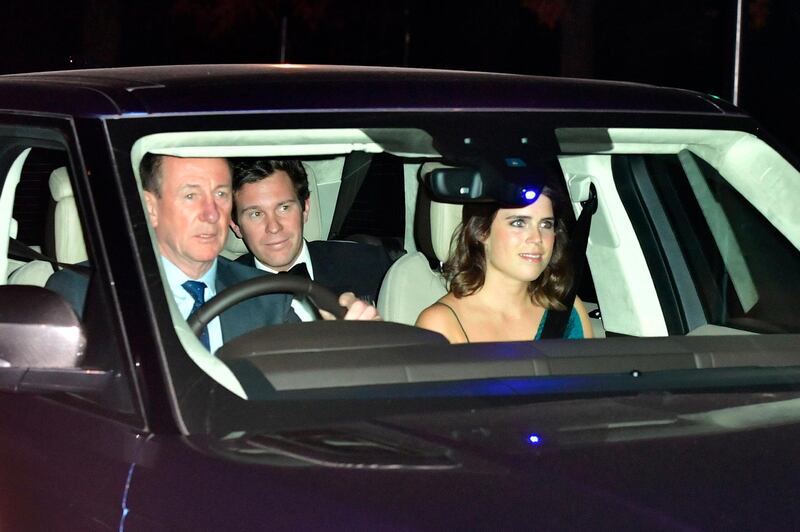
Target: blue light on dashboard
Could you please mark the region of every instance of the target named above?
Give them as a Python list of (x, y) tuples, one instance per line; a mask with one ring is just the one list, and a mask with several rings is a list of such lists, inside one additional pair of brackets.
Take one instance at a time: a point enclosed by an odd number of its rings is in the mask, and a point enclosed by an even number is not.
[(530, 434), (528, 438), (528, 442), (532, 445), (538, 445), (542, 443), (542, 439), (539, 435), (534, 433), (535, 434)]

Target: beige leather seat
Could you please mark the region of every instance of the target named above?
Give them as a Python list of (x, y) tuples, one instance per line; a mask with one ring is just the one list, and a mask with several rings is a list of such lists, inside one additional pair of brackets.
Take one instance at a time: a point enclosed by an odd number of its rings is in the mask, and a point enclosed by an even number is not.
[[(55, 202), (52, 222), (54, 234), (55, 258), (58, 262), (70, 264), (80, 263), (88, 259), (80, 220), (68, 173), (66, 167), (59, 167), (52, 172), (49, 179), (49, 190)], [(54, 273), (52, 265), (48, 262), (35, 260), (28, 263), (15, 270), (9, 277), (9, 284), (24, 284), (44, 286), (49, 276)]]
[[(443, 263), (448, 258), (453, 234), (461, 220), (463, 206), (431, 202), (427, 204), (418, 204), (415, 216), (415, 225), (420, 223), (425, 224), (426, 215), (421, 209), (429, 209), (430, 221), (428, 228), (417, 226), (418, 231), (430, 231), (431, 245), (434, 259), (421, 251), (407, 254), (397, 260), (389, 269), (382, 284), (378, 299), (378, 309), (384, 320), (413, 325), (421, 311), (447, 293), (445, 281), (438, 269), (431, 269), (431, 262)], [(419, 249), (425, 249), (425, 244), (417, 242)]]
[(78, 213), (76, 202), (66, 168), (62, 167), (53, 171), (50, 177), (49, 186), (51, 194), (56, 203), (53, 222), (54, 228), (55, 253), (58, 261), (63, 263), (72, 264), (83, 262), (88, 259), (81, 223)]

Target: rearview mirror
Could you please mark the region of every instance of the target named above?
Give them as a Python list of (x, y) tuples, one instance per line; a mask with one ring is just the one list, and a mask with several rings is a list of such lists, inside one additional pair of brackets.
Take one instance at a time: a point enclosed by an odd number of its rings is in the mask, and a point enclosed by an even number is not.
[(484, 198), (484, 181), (479, 171), (467, 168), (437, 168), (427, 173), (424, 178), (433, 198), (439, 201), (446, 202), (456, 200), (479, 200)]
[(533, 203), (539, 196), (543, 187), (553, 175), (553, 166), (546, 163), (529, 164), (518, 158), (506, 158), (501, 166), (483, 163), (478, 167), (446, 167), (440, 166), (427, 171), (423, 168), (422, 180), (434, 200), (444, 203), (498, 203), (512, 207), (521, 207)]

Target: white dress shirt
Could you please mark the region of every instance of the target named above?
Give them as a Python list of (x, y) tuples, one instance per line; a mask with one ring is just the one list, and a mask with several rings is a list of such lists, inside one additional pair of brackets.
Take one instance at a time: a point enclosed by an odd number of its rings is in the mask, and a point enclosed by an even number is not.
[[(199, 281), (205, 283), (204, 298), (206, 302), (216, 294), (215, 284), (217, 267), (216, 259), (211, 268), (201, 277), (197, 279), (191, 279), (169, 260), (162, 256), (162, 265), (174, 300), (182, 316), (187, 319), (195, 303), (194, 298), (181, 286), (188, 280)], [(223, 343), (220, 321), (219, 317), (215, 317), (207, 326), (209, 336), (210, 352), (214, 353)]]
[[(292, 309), (303, 322), (315, 321), (316, 317), (308, 302), (293, 298), (291, 304)], [(312, 281), (314, 277), (313, 267), (307, 245), (304, 239), (301, 250), (296, 259), (290, 266), (291, 268), (297, 264), (305, 263), (307, 270)], [(254, 257), (255, 267), (261, 270), (277, 274), (278, 271), (264, 264)]]

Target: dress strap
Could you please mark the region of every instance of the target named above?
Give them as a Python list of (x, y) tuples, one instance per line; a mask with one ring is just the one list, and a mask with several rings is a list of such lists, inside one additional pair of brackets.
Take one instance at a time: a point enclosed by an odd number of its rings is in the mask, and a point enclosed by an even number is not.
[(458, 324), (462, 331), (467, 343), (470, 343), (468, 336), (457, 314), (453, 308), (447, 304), (439, 301), (434, 304), (439, 304), (448, 308), (455, 318)]
[[(569, 339), (584, 339), (583, 328), (578, 311), (573, 307), (570, 313), (562, 338)], [(546, 308), (534, 339), (540, 341), (549, 312)]]

